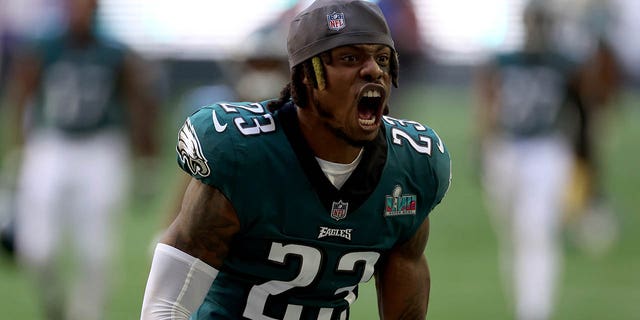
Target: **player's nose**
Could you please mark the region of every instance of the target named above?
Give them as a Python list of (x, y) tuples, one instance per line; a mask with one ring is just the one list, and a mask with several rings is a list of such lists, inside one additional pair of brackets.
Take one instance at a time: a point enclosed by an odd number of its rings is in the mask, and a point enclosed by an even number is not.
[(362, 67), (360, 71), (361, 76), (369, 82), (375, 81), (379, 79), (383, 76), (384, 72), (373, 56), (369, 56), (363, 63)]

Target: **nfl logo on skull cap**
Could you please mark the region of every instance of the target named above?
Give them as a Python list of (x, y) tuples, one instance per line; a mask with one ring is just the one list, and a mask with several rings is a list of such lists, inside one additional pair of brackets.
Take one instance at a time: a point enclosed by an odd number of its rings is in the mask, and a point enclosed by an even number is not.
[(336, 220), (340, 220), (345, 218), (347, 214), (348, 206), (348, 202), (343, 202), (341, 199), (340, 201), (332, 203), (331, 217)]
[(327, 15), (328, 26), (330, 30), (338, 31), (342, 29), (346, 26), (345, 18), (344, 17), (344, 13), (333, 12)]

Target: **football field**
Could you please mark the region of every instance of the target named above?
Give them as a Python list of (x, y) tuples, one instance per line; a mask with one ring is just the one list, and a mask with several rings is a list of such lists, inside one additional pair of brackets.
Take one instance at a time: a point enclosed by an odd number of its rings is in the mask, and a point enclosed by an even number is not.
[[(426, 252), (432, 275), (431, 296), (427, 319), (444, 320), (466, 320), (477, 319), (508, 320), (513, 318), (510, 312), (509, 298), (503, 293), (498, 266), (497, 243), (485, 207), (480, 186), (472, 134), (473, 122), (471, 108), (473, 102), (469, 89), (462, 87), (427, 87), (407, 93), (392, 109), (392, 116), (400, 118), (408, 118), (428, 124), (436, 130), (449, 149), (452, 158), (453, 178), (451, 187), (443, 202), (431, 214), (431, 232)], [(601, 140), (607, 192), (620, 224), (618, 240), (610, 251), (599, 257), (586, 255), (569, 242), (565, 242), (565, 263), (555, 320), (640, 320), (640, 162), (640, 95), (627, 94), (617, 103), (604, 131), (597, 134)], [(121, 217), (123, 226), (117, 259), (113, 263), (112, 294), (108, 306), (106, 320), (138, 319), (154, 239), (174, 204), (179, 171), (174, 159), (174, 142), (181, 119), (168, 119), (161, 171), (157, 180), (162, 184), (157, 195), (150, 199), (133, 199)], [(0, 319), (42, 320), (36, 301), (36, 293), (20, 269), (5, 256), (0, 254)], [(352, 319), (358, 320), (377, 319), (375, 289), (371, 281), (360, 288), (360, 296), (352, 308)], [(63, 261), (61, 267), (72, 267)]]

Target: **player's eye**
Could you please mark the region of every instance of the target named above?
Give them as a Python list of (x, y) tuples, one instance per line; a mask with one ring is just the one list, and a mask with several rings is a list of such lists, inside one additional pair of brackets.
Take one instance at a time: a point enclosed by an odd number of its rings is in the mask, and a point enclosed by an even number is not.
[(357, 60), (358, 60), (356, 56), (352, 54), (346, 54), (341, 57), (341, 60), (345, 62), (352, 63), (357, 62)]
[(390, 58), (389, 56), (385, 54), (386, 55), (381, 55), (376, 58), (377, 63), (381, 66), (387, 66), (389, 63)]

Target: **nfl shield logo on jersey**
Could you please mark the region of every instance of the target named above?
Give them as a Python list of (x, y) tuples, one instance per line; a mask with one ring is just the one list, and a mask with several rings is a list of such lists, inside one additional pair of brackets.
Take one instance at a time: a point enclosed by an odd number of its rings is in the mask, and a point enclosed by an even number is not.
[(340, 220), (345, 218), (347, 214), (348, 206), (348, 202), (343, 202), (341, 199), (340, 201), (332, 203), (331, 217), (336, 220)]
[(346, 26), (344, 15), (344, 13), (332, 12), (332, 13), (327, 15), (328, 26), (330, 30), (338, 31), (342, 29)]

